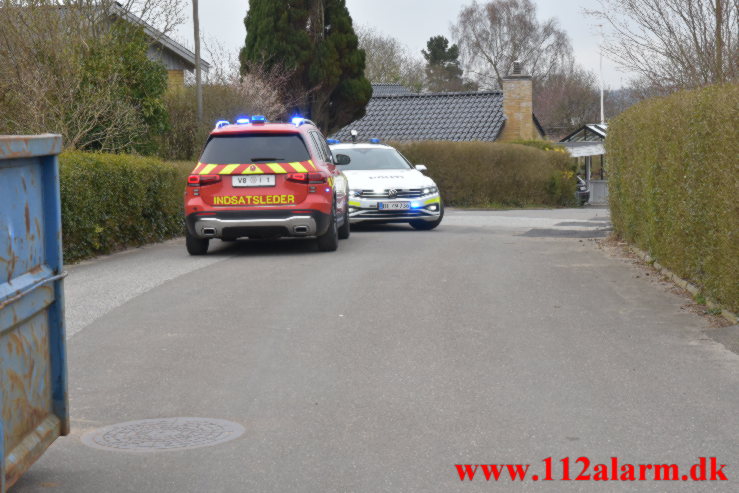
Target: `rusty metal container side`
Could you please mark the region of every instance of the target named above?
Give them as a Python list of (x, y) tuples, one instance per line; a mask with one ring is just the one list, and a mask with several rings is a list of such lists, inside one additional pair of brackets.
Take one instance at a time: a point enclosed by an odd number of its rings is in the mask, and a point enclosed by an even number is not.
[(61, 212), (57, 153), (61, 152), (61, 137), (57, 135), (34, 136), (0, 136), (0, 469), (0, 493), (4, 493), (44, 452), (55, 439), (69, 432), (65, 335), (63, 306)]

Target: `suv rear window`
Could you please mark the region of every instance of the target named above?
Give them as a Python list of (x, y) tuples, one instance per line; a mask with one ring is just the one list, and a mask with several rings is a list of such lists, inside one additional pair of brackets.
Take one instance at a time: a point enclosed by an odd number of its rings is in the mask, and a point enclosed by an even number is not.
[(242, 164), (262, 162), (299, 162), (311, 159), (308, 151), (301, 137), (297, 134), (247, 134), (245, 135), (228, 135), (214, 136), (208, 141), (199, 161), (205, 164)]

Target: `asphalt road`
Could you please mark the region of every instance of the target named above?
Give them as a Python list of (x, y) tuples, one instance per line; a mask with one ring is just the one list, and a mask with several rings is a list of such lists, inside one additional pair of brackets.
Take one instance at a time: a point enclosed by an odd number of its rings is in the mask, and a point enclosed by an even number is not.
[[(552, 211), (468, 212), (450, 211), (438, 230), (422, 233), (401, 225), (356, 229), (335, 253), (320, 253), (307, 241), (215, 243), (207, 258), (189, 258), (180, 239), (73, 266), (66, 281), (72, 435), (58, 440), (14, 488), (13, 492), (285, 492), (620, 491), (739, 491), (739, 356), (706, 337), (707, 320), (680, 308), (685, 299), (638, 276), (636, 268), (599, 250), (589, 238), (607, 235), (608, 215), (602, 208)], [(544, 475), (543, 459), (571, 457), (573, 478), (582, 469), (575, 459), (585, 455), (593, 463), (676, 463), (686, 470), (702, 456), (718, 457), (730, 482), (703, 482), (483, 481), (460, 481), (454, 464), (531, 464), (529, 474)], [(177, 451), (121, 452), (85, 446), (80, 437), (102, 427), (134, 420), (175, 417), (211, 418), (236, 422), (245, 430), (238, 438), (212, 446)]]

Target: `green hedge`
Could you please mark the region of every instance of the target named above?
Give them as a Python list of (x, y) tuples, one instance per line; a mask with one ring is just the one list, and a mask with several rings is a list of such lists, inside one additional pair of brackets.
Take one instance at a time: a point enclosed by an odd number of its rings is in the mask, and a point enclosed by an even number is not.
[(647, 100), (629, 109), (610, 123), (606, 144), (610, 177), (609, 183), (612, 218), (615, 229), (622, 237), (648, 252), (661, 264), (701, 287), (705, 294), (735, 311), (739, 310), (739, 129), (739, 84), (731, 84), (681, 92), (665, 98)]
[(65, 261), (72, 262), (96, 255), (103, 254), (131, 246), (138, 246), (183, 234), (183, 195), (187, 174), (193, 168), (193, 163), (169, 163), (153, 158), (134, 156), (76, 152), (65, 152), (59, 156), (64, 253)]
[(546, 140), (513, 140), (508, 143), (519, 144), (536, 148), (542, 150), (548, 151), (552, 151), (567, 152), (563, 146), (558, 143)]
[[(63, 232), (65, 261), (71, 262), (125, 248), (163, 240), (183, 233), (182, 204), (186, 177), (194, 166), (191, 162), (165, 162), (158, 159), (137, 156), (74, 152), (65, 152), (60, 157)], [(562, 152), (540, 150), (529, 146), (514, 144), (423, 142), (398, 146), (412, 162), (428, 164), (430, 176), (438, 183), (447, 205), (469, 207), (512, 206), (552, 206), (569, 205), (573, 202), (575, 184), (570, 159)]]
[(397, 148), (413, 163), (422, 163), (428, 166), (428, 175), (437, 182), (446, 205), (461, 207), (528, 206), (561, 206), (574, 205), (575, 183), (573, 162), (563, 149), (541, 150), (530, 146), (506, 143), (464, 142), (420, 142), (405, 144), (396, 144)]

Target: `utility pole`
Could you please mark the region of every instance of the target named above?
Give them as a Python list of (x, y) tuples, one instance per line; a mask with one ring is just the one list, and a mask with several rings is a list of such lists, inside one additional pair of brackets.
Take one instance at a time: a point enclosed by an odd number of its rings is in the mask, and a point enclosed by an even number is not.
[[(325, 36), (325, 11), (324, 0), (313, 0), (310, 17), (310, 22), (312, 41), (314, 45), (318, 45), (322, 43)], [(328, 133), (328, 116), (318, 110), (323, 106), (321, 102), (326, 102), (327, 96), (321, 96), (319, 101), (319, 92), (315, 91), (309, 97), (308, 101), (307, 116), (318, 124), (324, 133)]]
[(197, 122), (201, 124), (203, 116), (202, 91), (201, 69), (200, 46), (199, 12), (198, 4), (198, 0), (192, 0), (193, 6), (194, 41), (195, 51), (195, 65), (196, 87), (197, 111)]
[(599, 74), (600, 82), (600, 121), (601, 125), (605, 125), (604, 108), (604, 92), (603, 69), (603, 44), (605, 43), (603, 29), (603, 25), (599, 23), (601, 37), (600, 50), (600, 76)]
[(722, 0), (716, 0), (715, 7), (716, 27), (715, 25), (716, 51), (715, 57), (716, 59), (716, 83), (720, 83), (724, 82), (723, 71), (723, 60), (722, 62), (723, 48), (722, 30), (723, 22), (723, 15)]

